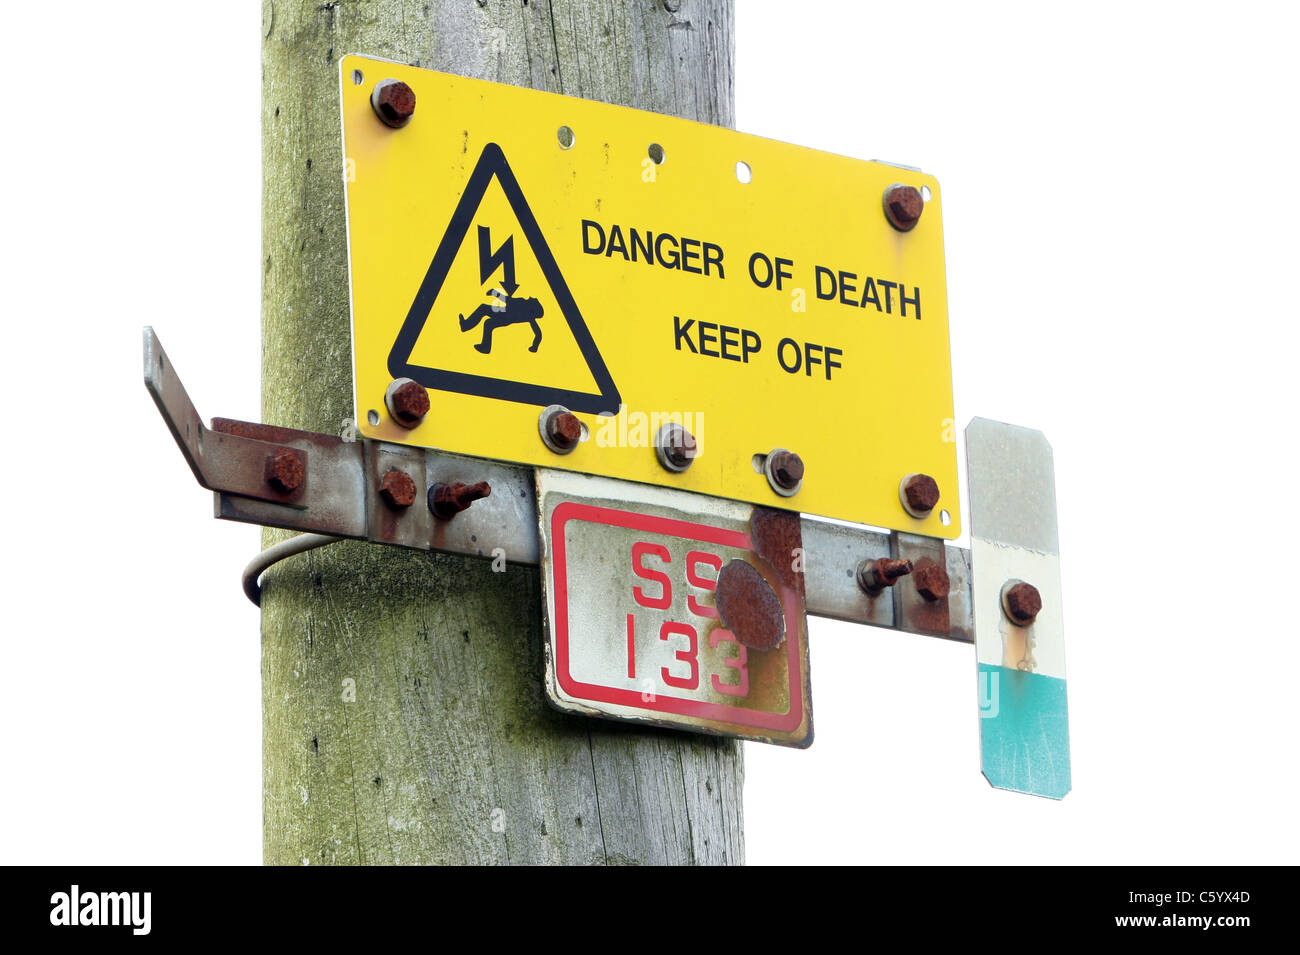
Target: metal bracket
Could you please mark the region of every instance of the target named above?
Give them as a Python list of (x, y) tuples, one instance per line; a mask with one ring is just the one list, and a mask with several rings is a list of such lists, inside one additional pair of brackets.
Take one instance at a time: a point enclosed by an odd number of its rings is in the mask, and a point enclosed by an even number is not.
[[(970, 551), (937, 539), (800, 517), (807, 613), (977, 645), (980, 690), (983, 769), (993, 786), (1061, 798), (1070, 787), (1064, 663), (1051, 450), (1041, 433), (977, 418), (967, 430), (972, 538)], [(200, 484), (215, 491), (216, 518), (293, 529), (305, 535), (263, 553), (246, 571), (245, 591), (258, 603), (257, 575), (276, 560), (343, 537), (537, 566), (540, 559), (534, 469), (443, 452), (224, 419), (205, 427), (152, 329), (144, 329), (145, 383)], [(435, 485), (490, 484), (490, 494), (447, 520), (433, 514), (427, 499)], [(1044, 609), (1034, 620), (1017, 620), (1006, 606), (1007, 583), (1033, 582)], [(860, 569), (886, 558), (911, 562), (911, 570), (872, 594), (860, 582)], [(287, 455), (301, 464), (301, 484), (288, 491), (273, 487), (267, 460)], [(403, 472), (402, 495), (383, 485), (391, 471)]]
[(268, 460), (279, 454), (288, 455), (295, 461), (305, 484), (309, 462), (305, 452), (271, 442), (215, 432), (204, 426), (173, 366), (152, 329), (146, 328), (144, 334), (144, 378), (145, 384), (200, 485), (204, 487), (271, 502), (281, 509), (301, 507), (305, 489), (303, 483), (283, 491), (276, 490), (268, 479)]
[[(502, 555), (511, 563), (535, 565), (539, 562), (534, 469), (447, 453), (220, 418), (206, 429), (152, 328), (144, 332), (145, 382), (201, 485), (216, 491), (216, 518), (332, 536), (486, 558)], [(808, 613), (973, 643), (968, 552), (937, 539), (886, 533), (804, 517), (801, 521)], [(922, 551), (944, 566), (953, 585), (940, 607), (924, 602), (905, 578), (892, 595), (869, 596), (856, 583), (859, 562)], [(425, 500), (434, 484), (472, 483), (489, 482), (492, 494), (447, 521), (432, 516)], [(292, 498), (278, 494), (266, 483), (265, 457), (283, 449), (302, 454), (305, 482)], [(378, 487), (386, 472), (402, 470), (415, 482), (415, 502), (398, 508), (385, 500)]]

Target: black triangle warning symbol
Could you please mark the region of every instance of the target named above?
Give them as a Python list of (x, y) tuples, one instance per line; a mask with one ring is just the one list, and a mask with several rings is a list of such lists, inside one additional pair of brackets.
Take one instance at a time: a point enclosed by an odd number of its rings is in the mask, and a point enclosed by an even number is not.
[[(560, 404), (572, 411), (617, 414), (621, 398), (538, 224), (498, 143), (487, 143), (483, 149), (390, 352), (387, 365), (392, 378), (408, 377), (430, 389), (543, 406)], [(412, 363), (412, 356), (426, 323), (493, 179), (499, 184), (555, 300), (596, 388), (595, 393)], [(480, 226), (478, 238), (481, 267), (490, 274), (507, 253), (511, 264), (505, 284), (506, 294), (494, 293), (500, 303), (494, 310), (506, 315), (506, 303), (513, 303), (513, 247), (509, 238), (493, 254), (487, 228)], [(473, 330), (481, 320), (484, 331), (481, 353), (490, 354), (492, 328), (509, 322), (528, 321), (536, 334), (533, 351), (541, 335), (534, 317), (526, 313), (503, 321), (493, 317), (485, 304), (467, 318), (461, 314), (461, 330)]]

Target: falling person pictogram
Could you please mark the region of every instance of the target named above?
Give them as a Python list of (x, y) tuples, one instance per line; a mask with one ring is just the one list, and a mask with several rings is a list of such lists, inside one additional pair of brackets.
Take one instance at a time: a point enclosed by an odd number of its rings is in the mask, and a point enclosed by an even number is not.
[(535, 335), (528, 351), (536, 353), (542, 340), (542, 333), (538, 320), (544, 313), (544, 308), (537, 298), (516, 298), (495, 289), (489, 291), (498, 301), (493, 304), (482, 304), (467, 316), (459, 314), (459, 324), (462, 332), (470, 331), (482, 322), (483, 332), (481, 341), (473, 347), (482, 354), (490, 354), (493, 333), (498, 329), (512, 324), (525, 323), (530, 325)]
[[(576, 413), (615, 414), (621, 403), (619, 391), (534, 215), (498, 143), (486, 143), (390, 349), (386, 370), (390, 378), (408, 377), (430, 390), (545, 407), (558, 403)], [(494, 332), (510, 324), (526, 324), (534, 330), (529, 354), (539, 353), (542, 336), (539, 319), (547, 318), (548, 353), (555, 333), (560, 335), (559, 348), (576, 345), (580, 362), (574, 365), (570, 355), (539, 367), (534, 359), (518, 359), (528, 370), (504, 360), (481, 361), (456, 357), (457, 348), (448, 353), (443, 339), (442, 357), (432, 364), (413, 358), (427, 325), (435, 325), (455, 338), (451, 317), (458, 310), (453, 301), (471, 305), (473, 311), (458, 316), (461, 335), (483, 326), (480, 341), (469, 340), (480, 355), (491, 356)], [(496, 186), (503, 192), (513, 224), (497, 208), (488, 211), (496, 221), (475, 223), (489, 188)], [(466, 268), (455, 268), (476, 246), (480, 297), (472, 298)], [(584, 365), (594, 388), (564, 386), (550, 377), (567, 374), (571, 365), (576, 375)], [(522, 283), (516, 273), (515, 232), (529, 264)], [(522, 286), (541, 295), (537, 298), (516, 296)], [(507, 331), (507, 345), (516, 348), (519, 340)], [(547, 382), (519, 380), (526, 376), (543, 376)], [(448, 280), (454, 270), (456, 291)], [(439, 352), (426, 348), (424, 356)]]

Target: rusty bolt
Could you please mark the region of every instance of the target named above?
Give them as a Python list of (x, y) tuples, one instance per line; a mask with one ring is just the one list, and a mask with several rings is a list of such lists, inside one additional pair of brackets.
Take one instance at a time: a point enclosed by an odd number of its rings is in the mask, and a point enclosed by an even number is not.
[(777, 449), (768, 456), (767, 463), (768, 473), (777, 489), (792, 492), (798, 489), (804, 477), (805, 471), (804, 463), (798, 454), (782, 449)]
[(393, 128), (400, 128), (408, 124), (415, 110), (416, 98), (412, 89), (404, 82), (393, 79), (385, 79), (376, 84), (371, 96), (371, 104), (375, 112), (384, 123)]
[(568, 454), (576, 448), (581, 438), (582, 428), (581, 423), (575, 415), (557, 404), (549, 407), (543, 411), (540, 421), (541, 432), (545, 443), (556, 453)]
[(946, 599), (950, 590), (950, 580), (945, 568), (930, 558), (923, 558), (914, 565), (912, 577), (918, 592), (926, 601), (937, 601)]
[(903, 479), (900, 489), (900, 495), (905, 508), (913, 517), (926, 517), (937, 504), (940, 498), (940, 492), (937, 483), (931, 476), (923, 474), (912, 474)]
[(887, 188), (884, 194), (883, 203), (886, 218), (896, 230), (904, 232), (911, 231), (919, 220), (924, 208), (924, 200), (919, 190), (914, 187), (896, 183)]
[(469, 508), (474, 501), (487, 497), (491, 492), (490, 483), (483, 481), (472, 485), (457, 482), (450, 484), (437, 483), (430, 488), (428, 494), (428, 505), (434, 516), (441, 520), (450, 520), (457, 514)]
[(413, 428), (419, 425), (428, 413), (430, 406), (427, 390), (420, 384), (408, 378), (399, 378), (389, 385), (385, 398), (385, 403), (395, 421), (406, 428)]
[(265, 466), (265, 479), (275, 492), (283, 494), (293, 493), (301, 487), (305, 476), (303, 464), (298, 454), (288, 448), (282, 448), (267, 456)]
[(1024, 581), (1013, 581), (1003, 588), (1002, 603), (1004, 611), (1010, 620), (1019, 626), (1030, 626), (1042, 608), (1042, 599), (1036, 587)]
[(386, 504), (392, 508), (399, 509), (410, 507), (414, 502), (416, 494), (415, 484), (410, 475), (401, 470), (395, 468), (389, 470), (382, 478), (379, 490)]
[(690, 431), (675, 423), (668, 423), (661, 428), (656, 440), (656, 452), (661, 464), (670, 471), (681, 472), (689, 468), (698, 453), (697, 441)]
[(862, 590), (870, 596), (879, 596), (885, 588), (892, 587), (897, 580), (912, 573), (913, 565), (910, 560), (902, 559), (879, 558), (873, 561), (865, 560), (858, 565), (857, 574), (857, 581)]

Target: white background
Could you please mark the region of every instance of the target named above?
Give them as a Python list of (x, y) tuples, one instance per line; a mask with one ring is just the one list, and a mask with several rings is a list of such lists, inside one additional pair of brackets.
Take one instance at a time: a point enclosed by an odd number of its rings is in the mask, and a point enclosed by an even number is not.
[[(738, 128), (827, 150), (918, 165), (942, 181), (957, 420), (983, 415), (1043, 429), (1056, 449), (1075, 791), (1061, 803), (993, 791), (979, 774), (974, 657), (969, 647), (815, 619), (811, 628), (817, 743), (805, 753), (747, 744), (746, 835), (750, 862), (1297, 862), (1297, 601), (1288, 542), (1294, 519), (1297, 199), (1295, 13), (1284, 3), (793, 4), (744, 0), (738, 13)], [(258, 420), (260, 148), (259, 9), (256, 5), (88, 4), (75, 16), (28, 5), (6, 22), (3, 206), (4, 399), (11, 425), (1, 476), (5, 521), (0, 810), (7, 821), (0, 861), (64, 863), (260, 862), (261, 829), (258, 613), (239, 592), (238, 571), (260, 544), (256, 529), (212, 521), (209, 495), (197, 488), (140, 382), (140, 326), (155, 324), (203, 413)]]

